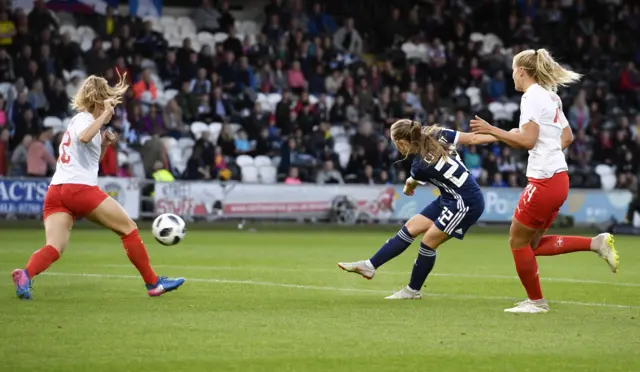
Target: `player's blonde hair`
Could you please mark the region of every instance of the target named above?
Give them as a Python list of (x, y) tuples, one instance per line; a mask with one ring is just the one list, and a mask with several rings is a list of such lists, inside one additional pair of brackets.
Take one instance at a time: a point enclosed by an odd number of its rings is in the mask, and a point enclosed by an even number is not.
[(71, 103), (73, 109), (77, 111), (84, 111), (92, 113), (98, 108), (102, 107), (105, 101), (109, 99), (113, 100), (115, 104), (122, 103), (122, 97), (129, 87), (126, 81), (126, 74), (122, 75), (118, 74), (119, 80), (115, 86), (111, 87), (104, 78), (93, 75), (89, 76), (81, 85)]
[(404, 140), (408, 142), (409, 147), (406, 155), (417, 154), (430, 163), (436, 162), (443, 158), (449, 157), (449, 148), (438, 139), (440, 133), (442, 128), (436, 125), (432, 125), (424, 128), (419, 122), (407, 119), (400, 119), (393, 123), (390, 130), (391, 136), (394, 142)]
[(557, 92), (558, 86), (566, 86), (580, 80), (582, 75), (573, 71), (564, 68), (557, 63), (545, 48), (535, 50), (531, 49), (520, 52), (513, 59), (513, 66), (522, 68), (541, 86), (552, 91)]

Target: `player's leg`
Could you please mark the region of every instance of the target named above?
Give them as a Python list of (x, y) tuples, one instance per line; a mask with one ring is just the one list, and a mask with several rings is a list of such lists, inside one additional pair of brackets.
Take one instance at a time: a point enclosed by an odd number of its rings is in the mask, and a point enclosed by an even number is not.
[(551, 256), (575, 252), (586, 251), (590, 251), (599, 255), (609, 266), (612, 272), (616, 273), (619, 266), (619, 256), (615, 248), (613, 235), (609, 233), (602, 233), (593, 238), (576, 236), (544, 235), (548, 229), (540, 229), (532, 241), (531, 246), (536, 256)]
[[(154, 296), (176, 289), (183, 284), (184, 278), (179, 278), (174, 280), (163, 277), (158, 277), (152, 269), (147, 251), (141, 238), (136, 224), (128, 215), (124, 209), (117, 201), (110, 197), (106, 197), (90, 212), (87, 215), (88, 218), (113, 231), (120, 236), (125, 250), (129, 259), (139, 272), (146, 284), (149, 295)], [(96, 197), (102, 197), (97, 194)]]
[(564, 199), (558, 205), (543, 186), (529, 184), (521, 196), (509, 231), (509, 242), (518, 275), (528, 297), (526, 301), (519, 303), (515, 308), (505, 309), (505, 312), (524, 313), (535, 313), (548, 311), (548, 307), (543, 297), (539, 277), (537, 260), (531, 245), (540, 234), (540, 230), (545, 230), (548, 226), (544, 225), (551, 216), (553, 211), (559, 208)]
[(17, 269), (12, 272), (12, 277), (16, 290), (17, 296), (22, 299), (31, 299), (30, 287), (32, 278), (44, 271), (58, 260), (68, 243), (71, 229), (73, 225), (73, 218), (69, 211), (63, 206), (59, 188), (54, 186), (49, 189), (45, 197), (43, 212), (45, 232), (45, 246), (33, 253), (24, 269)]
[(386, 241), (370, 259), (353, 262), (339, 262), (338, 265), (342, 270), (349, 272), (357, 273), (370, 280), (374, 277), (377, 268), (404, 252), (413, 242), (415, 237), (425, 232), (433, 225), (433, 221), (424, 216), (419, 214), (411, 218), (401, 229), (396, 235)]
[(416, 215), (409, 220), (395, 236), (387, 240), (369, 260), (364, 260), (353, 262), (341, 262), (337, 265), (345, 271), (361, 274), (365, 279), (372, 279), (375, 274), (377, 268), (404, 252), (412, 243), (417, 236), (427, 231), (433, 224), (433, 219), (438, 217), (441, 211), (440, 202), (440, 198), (438, 198), (427, 206), (420, 214)]
[(421, 289), (435, 264), (436, 258), (436, 251), (439, 246), (448, 240), (450, 236), (442, 231), (436, 224), (432, 224), (423, 237), (420, 243), (420, 247), (418, 255), (414, 263), (408, 286), (390, 296), (385, 299), (418, 299), (422, 298)]

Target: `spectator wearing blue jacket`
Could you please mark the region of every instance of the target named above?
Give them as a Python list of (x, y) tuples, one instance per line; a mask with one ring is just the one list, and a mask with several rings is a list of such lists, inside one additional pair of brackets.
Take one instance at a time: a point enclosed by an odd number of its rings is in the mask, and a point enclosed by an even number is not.
[(504, 77), (504, 72), (500, 69), (496, 74), (491, 80), (488, 85), (488, 96), (494, 101), (498, 100), (506, 95), (506, 85)]
[(309, 35), (313, 37), (313, 36), (325, 34), (333, 34), (336, 30), (336, 24), (332, 17), (327, 14), (323, 12), (322, 7), (320, 3), (315, 3), (313, 6), (312, 13), (309, 15), (308, 30)]

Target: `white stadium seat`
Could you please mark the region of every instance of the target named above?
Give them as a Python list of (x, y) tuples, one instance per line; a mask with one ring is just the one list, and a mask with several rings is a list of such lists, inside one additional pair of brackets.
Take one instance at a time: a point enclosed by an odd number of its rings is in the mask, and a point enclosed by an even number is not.
[(242, 125), (237, 123), (229, 123), (229, 126), (231, 131), (234, 135), (237, 134), (238, 131), (242, 129)]
[(200, 122), (193, 122), (190, 127), (190, 130), (193, 134), (196, 139), (200, 138), (202, 133), (206, 131), (208, 131), (208, 126), (206, 123)]
[(262, 166), (258, 168), (259, 175), (261, 182), (261, 183), (268, 184), (273, 184), (277, 182), (277, 171), (275, 167), (271, 165), (265, 165), (267, 166)]
[(49, 128), (54, 128), (63, 127), (63, 125), (62, 120), (57, 117), (46, 117), (43, 123), (44, 127)]
[(269, 157), (262, 155), (260, 155), (255, 157), (254, 162), (257, 167), (271, 166), (272, 165), (272, 161)]
[(254, 166), (255, 164), (254, 158), (248, 155), (239, 155), (236, 159), (236, 164), (240, 167), (250, 166)]
[(213, 39), (215, 43), (220, 43), (226, 41), (227, 37), (228, 39), (228, 35), (227, 33), (219, 32), (214, 35)]
[(161, 140), (167, 150), (173, 149), (177, 149), (178, 147), (178, 142), (175, 138), (171, 137), (162, 137)]
[(258, 183), (259, 179), (258, 169), (254, 166), (243, 166), (245, 167), (241, 167), (241, 178), (243, 182), (250, 183)]
[(190, 148), (194, 146), (195, 145), (195, 141), (193, 139), (186, 137), (181, 137), (177, 142), (177, 147), (181, 149)]

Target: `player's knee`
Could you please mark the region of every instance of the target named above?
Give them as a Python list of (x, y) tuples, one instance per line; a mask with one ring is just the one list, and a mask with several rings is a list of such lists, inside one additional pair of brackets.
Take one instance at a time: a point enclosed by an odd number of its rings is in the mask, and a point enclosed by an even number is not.
[(130, 234), (134, 231), (138, 229), (137, 224), (130, 218), (128, 218), (127, 221), (123, 221), (123, 223), (114, 231), (120, 236), (125, 236)]

